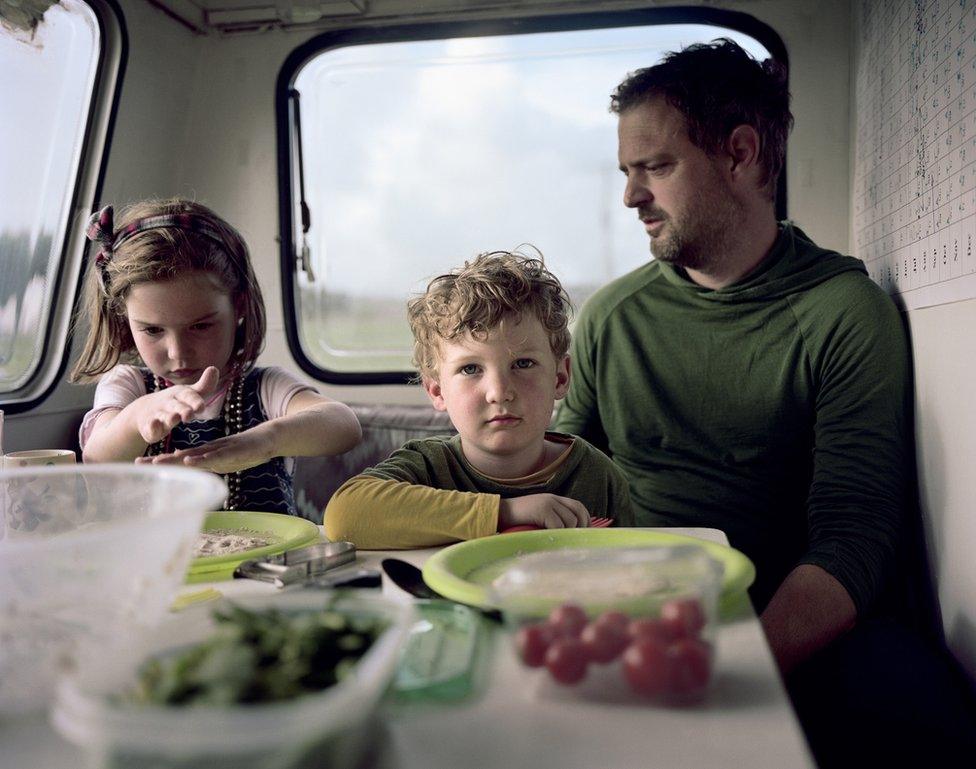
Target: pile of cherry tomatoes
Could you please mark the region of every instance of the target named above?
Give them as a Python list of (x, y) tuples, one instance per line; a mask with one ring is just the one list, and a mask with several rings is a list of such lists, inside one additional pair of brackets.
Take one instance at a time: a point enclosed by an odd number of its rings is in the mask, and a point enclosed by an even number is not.
[(623, 676), (633, 690), (644, 696), (675, 701), (692, 701), (701, 697), (710, 679), (712, 664), (712, 647), (701, 635), (707, 621), (701, 603), (692, 597), (664, 602), (658, 617), (633, 618), (620, 611), (606, 611), (590, 621), (582, 607), (569, 603), (553, 608), (547, 620), (522, 625), (516, 633), (516, 646), (523, 663), (531, 667), (546, 667), (555, 681), (565, 685), (573, 685), (584, 679), (590, 664), (608, 664), (620, 658)]

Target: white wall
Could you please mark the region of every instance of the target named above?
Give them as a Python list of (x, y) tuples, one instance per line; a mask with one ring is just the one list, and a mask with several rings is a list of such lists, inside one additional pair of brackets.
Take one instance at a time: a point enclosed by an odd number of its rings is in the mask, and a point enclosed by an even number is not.
[(976, 680), (976, 517), (973, 510), (976, 494), (976, 397), (972, 384), (976, 378), (976, 345), (972, 339), (976, 326), (976, 299), (911, 311), (908, 318), (914, 357), (916, 384), (916, 433), (921, 503), (934, 582), (938, 595), (947, 643), (972, 678)]

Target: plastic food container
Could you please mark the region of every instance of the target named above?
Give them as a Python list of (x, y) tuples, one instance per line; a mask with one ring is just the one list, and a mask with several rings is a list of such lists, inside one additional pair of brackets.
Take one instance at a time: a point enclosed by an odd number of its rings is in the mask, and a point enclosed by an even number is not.
[(571, 691), (574, 696), (668, 704), (692, 704), (705, 698), (714, 676), (717, 599), (721, 588), (723, 566), (698, 545), (625, 549), (587, 548), (547, 551), (524, 556), (516, 564), (494, 580), (490, 588), (493, 601), (502, 610), (518, 657), (528, 668), (537, 668), (549, 689)]
[(114, 645), (125, 646), (129, 633), (155, 624), (165, 616), (170, 601), (182, 582), (205, 511), (220, 504), (227, 488), (217, 476), (192, 468), (126, 465), (67, 465), (0, 471), (0, 714), (40, 710), (50, 702), (59, 671), (75, 664), (89, 651), (111, 656)]
[(85, 748), (91, 767), (174, 769), (296, 769), (328, 766), (337, 769), (357, 766), (365, 748), (369, 719), (392, 679), (400, 651), (413, 623), (412, 605), (372, 596), (347, 595), (336, 598), (328, 592), (305, 591), (238, 599), (232, 603), (250, 609), (273, 608), (290, 613), (333, 609), (347, 616), (382, 620), (386, 627), (345, 679), (322, 691), (286, 701), (264, 704), (171, 706), (125, 703), (112, 696), (132, 689), (141, 666), (149, 658), (165, 655), (201, 642), (214, 632), (213, 605), (190, 608), (162, 625), (137, 649), (120, 658), (91, 663), (60, 683), (51, 722), (66, 739)]
[(413, 601), (417, 618), (402, 652), (394, 683), (396, 698), (402, 701), (430, 700), (435, 701), (459, 700), (469, 695), (473, 687), (473, 678), (478, 658), (482, 621), (476, 612), (468, 606), (438, 599)]

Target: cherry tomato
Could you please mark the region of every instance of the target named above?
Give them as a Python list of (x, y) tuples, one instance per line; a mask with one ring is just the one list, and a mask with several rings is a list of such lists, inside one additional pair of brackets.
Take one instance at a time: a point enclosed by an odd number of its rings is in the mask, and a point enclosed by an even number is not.
[(616, 625), (611, 622), (602, 622), (598, 620), (585, 626), (579, 638), (590, 660), (599, 663), (607, 663), (617, 658), (623, 651), (630, 641), (625, 626)]
[(520, 627), (516, 635), (516, 647), (524, 664), (531, 667), (539, 667), (544, 664), (546, 652), (553, 639), (552, 629), (546, 623), (534, 623)]
[(708, 644), (696, 638), (684, 638), (676, 641), (667, 648), (666, 655), (666, 686), (668, 695), (680, 701), (699, 698), (704, 692), (711, 674), (711, 650)]
[(599, 615), (595, 621), (595, 624), (608, 625), (620, 628), (625, 634), (631, 620), (629, 616), (623, 612), (614, 610), (608, 610)]
[(551, 612), (548, 619), (549, 625), (556, 635), (578, 638), (581, 632), (587, 623), (587, 617), (585, 612), (579, 605), (568, 603), (554, 608)]
[(633, 690), (642, 695), (653, 697), (665, 692), (668, 682), (666, 645), (655, 639), (644, 637), (632, 642), (624, 651), (622, 668), (624, 677)]
[(545, 665), (554, 679), (561, 684), (570, 685), (577, 683), (585, 677), (589, 660), (587, 653), (580, 639), (562, 636), (555, 639), (551, 644), (545, 654)]
[(705, 624), (705, 613), (699, 600), (692, 598), (668, 600), (662, 607), (660, 617), (662, 623), (674, 639), (698, 636)]
[(652, 618), (640, 618), (629, 621), (627, 632), (631, 639), (636, 640), (647, 638), (656, 641), (661, 644), (668, 644), (672, 639), (671, 633), (665, 625), (660, 619)]

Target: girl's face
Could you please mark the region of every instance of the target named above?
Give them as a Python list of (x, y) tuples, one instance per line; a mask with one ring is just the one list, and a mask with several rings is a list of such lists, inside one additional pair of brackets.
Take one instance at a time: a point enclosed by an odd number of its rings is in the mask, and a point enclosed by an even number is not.
[(216, 366), (223, 376), (228, 375), (234, 350), (237, 316), (231, 296), (209, 272), (196, 271), (169, 281), (139, 283), (132, 286), (126, 300), (126, 311), (129, 327), (137, 350), (144, 362), (153, 373), (175, 384), (194, 384), (207, 366)]

